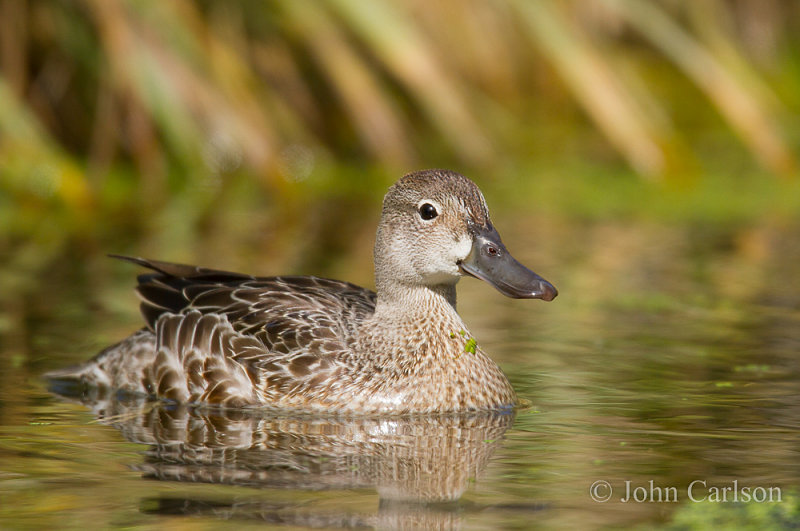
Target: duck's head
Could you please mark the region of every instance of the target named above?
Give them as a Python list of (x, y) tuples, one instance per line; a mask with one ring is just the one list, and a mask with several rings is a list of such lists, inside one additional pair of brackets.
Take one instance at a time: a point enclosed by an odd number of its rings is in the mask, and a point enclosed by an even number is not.
[(498, 233), (491, 223), (483, 195), (474, 183), (460, 174), (446, 170), (425, 170), (406, 175), (391, 187), (385, 197), (375, 248), (376, 283), (380, 292), (392, 285), (423, 286), (431, 287), (453, 285), (464, 275), (473, 276), (489, 283), (507, 297), (552, 300), (557, 294), (557, 288), (515, 260), (504, 246)]

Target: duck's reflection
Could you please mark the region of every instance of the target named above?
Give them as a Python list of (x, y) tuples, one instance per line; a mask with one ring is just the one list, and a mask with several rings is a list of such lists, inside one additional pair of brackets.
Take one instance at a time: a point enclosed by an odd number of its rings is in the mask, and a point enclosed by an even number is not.
[(375, 488), (381, 500), (376, 514), (317, 514), (306, 502), (300, 511), (292, 503), (211, 501), (207, 499), (153, 498), (142, 501), (144, 512), (163, 514), (200, 514), (230, 518), (258, 519), (278, 523), (311, 526), (447, 527), (456, 523), (465, 507), (453, 504), (480, 474), (513, 419), (513, 412), (488, 412), (460, 415), (349, 418), (300, 416), (252, 411), (211, 410), (123, 399), (82, 396), (81, 403), (92, 408), (100, 422), (116, 427), (127, 440), (149, 445), (143, 462), (133, 466), (147, 478), (167, 481), (212, 483), (253, 487), (309, 490)]

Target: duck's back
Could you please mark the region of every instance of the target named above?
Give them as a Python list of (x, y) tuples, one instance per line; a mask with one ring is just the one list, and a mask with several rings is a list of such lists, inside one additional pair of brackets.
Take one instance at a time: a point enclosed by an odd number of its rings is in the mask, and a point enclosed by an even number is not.
[(278, 406), (297, 407), (325, 397), (337, 384), (337, 376), (342, 370), (340, 356), (352, 350), (358, 323), (373, 314), (376, 296), (373, 292), (349, 283), (313, 277), (283, 277), (263, 278), (185, 265), (121, 257), (155, 271), (139, 276), (137, 289), (147, 328), (102, 352), (84, 366), (52, 375), (62, 379), (79, 379), (88, 384), (182, 402), (242, 406), (268, 403)]

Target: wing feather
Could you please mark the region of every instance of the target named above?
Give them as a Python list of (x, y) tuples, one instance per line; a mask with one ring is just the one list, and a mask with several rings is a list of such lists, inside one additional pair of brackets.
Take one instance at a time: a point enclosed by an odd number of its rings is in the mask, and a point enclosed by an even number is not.
[(231, 406), (237, 406), (270, 402), (276, 405), (300, 406), (309, 392), (322, 386), (335, 389), (341, 369), (341, 354), (350, 350), (354, 334), (354, 324), (374, 312), (375, 296), (373, 292), (349, 283), (313, 277), (283, 277), (261, 278), (185, 265), (123, 257), (127, 260), (151, 269), (155, 272), (140, 276), (137, 291), (142, 301), (141, 310), (149, 327), (156, 334), (156, 355), (142, 382), (160, 397), (183, 402), (198, 402)]

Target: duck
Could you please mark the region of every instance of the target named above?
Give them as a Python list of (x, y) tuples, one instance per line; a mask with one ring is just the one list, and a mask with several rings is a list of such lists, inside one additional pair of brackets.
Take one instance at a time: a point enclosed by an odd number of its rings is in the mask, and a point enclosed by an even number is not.
[(81, 365), (47, 374), (47, 379), (166, 402), (224, 408), (258, 408), (314, 413), (384, 415), (451, 413), (515, 408), (518, 399), (504, 372), (485, 353), (456, 311), (456, 284), (465, 276), (484, 280), (508, 298), (553, 300), (558, 292), (552, 284), (517, 261), (506, 248), (491, 221), (484, 196), (474, 182), (455, 171), (434, 169), (409, 173), (392, 185), (384, 197), (374, 248), (375, 292), (345, 281), (309, 276), (262, 277), (134, 257), (110, 255), (150, 270), (138, 277), (137, 291), (145, 327)]

